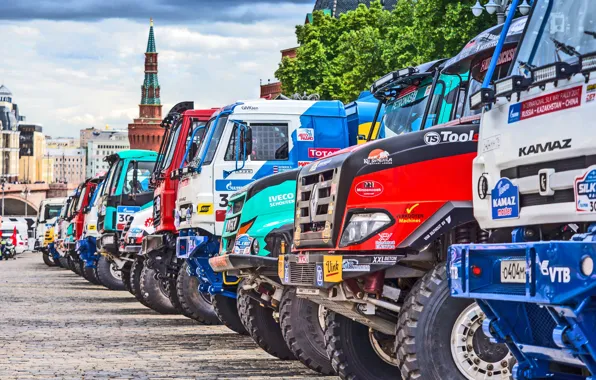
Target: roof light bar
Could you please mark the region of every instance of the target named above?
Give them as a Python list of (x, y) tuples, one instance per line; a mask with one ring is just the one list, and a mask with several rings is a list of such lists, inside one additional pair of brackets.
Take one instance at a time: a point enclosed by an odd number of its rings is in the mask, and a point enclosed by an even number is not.
[(581, 57), (581, 67), (580, 71), (584, 74), (587, 74), (591, 72), (596, 71), (596, 52), (594, 52), (589, 54), (583, 55)]
[(521, 75), (514, 75), (502, 79), (495, 82), (494, 91), (496, 97), (509, 97), (515, 93), (519, 93), (528, 89), (530, 85), (531, 80)]
[(370, 89), (371, 93), (374, 93), (387, 84), (395, 81), (401, 78), (407, 77), (417, 73), (417, 69), (413, 67), (408, 67), (400, 70), (389, 73), (374, 82)]
[(491, 88), (483, 88), (470, 96), (470, 109), (475, 110), (479, 109), (484, 106), (491, 104), (495, 102), (495, 91)]
[(573, 75), (578, 72), (578, 66), (573, 66), (565, 62), (555, 62), (555, 63), (540, 67), (532, 70), (532, 85), (536, 86), (543, 85), (547, 83), (570, 78)]

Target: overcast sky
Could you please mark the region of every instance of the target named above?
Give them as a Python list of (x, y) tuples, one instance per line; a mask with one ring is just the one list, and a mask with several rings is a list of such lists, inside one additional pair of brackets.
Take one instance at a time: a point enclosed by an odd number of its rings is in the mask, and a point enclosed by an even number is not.
[(159, 54), (159, 78), (164, 115), (178, 101), (195, 100), (195, 108), (222, 106), (240, 99), (256, 98), (259, 94), (259, 80), (272, 78), (280, 59), (280, 50), (295, 46), (295, 25), (303, 23), (306, 13), (311, 11), (315, 0), (278, 0), (256, 1), (227, 0), (20, 0), (16, 1), (0, 1), (0, 34), (2, 38), (2, 58), (0, 62), (0, 82), (10, 89), (21, 113), (27, 117), (27, 122), (43, 124), (45, 133), (54, 136), (78, 136), (80, 129), (94, 126), (102, 129), (107, 123), (113, 128), (126, 128), (133, 117), (138, 117), (138, 106), (143, 78), (143, 66), (149, 28), (149, 18), (153, 16), (157, 49)]

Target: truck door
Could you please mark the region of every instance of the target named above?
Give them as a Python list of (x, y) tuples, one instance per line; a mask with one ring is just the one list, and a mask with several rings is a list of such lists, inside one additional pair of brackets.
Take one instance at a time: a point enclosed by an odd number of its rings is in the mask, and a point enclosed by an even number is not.
[[(217, 159), (213, 167), (213, 178), (216, 225), (215, 231), (217, 236), (221, 235), (222, 228), (229, 196), (254, 180), (272, 174), (291, 169), (297, 167), (297, 162), (290, 157), (291, 143), (289, 135), (290, 127), (290, 121), (261, 122), (257, 121), (241, 121), (237, 120), (232, 128), (226, 128), (225, 143), (218, 151)], [(244, 152), (245, 145), (250, 148), (250, 144), (244, 145), (248, 129), (252, 135), (252, 150)]]

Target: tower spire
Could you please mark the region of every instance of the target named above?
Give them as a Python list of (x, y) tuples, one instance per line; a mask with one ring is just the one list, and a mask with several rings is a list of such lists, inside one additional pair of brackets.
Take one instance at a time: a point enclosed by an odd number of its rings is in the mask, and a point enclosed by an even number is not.
[(154, 35), (153, 20), (154, 19), (150, 18), (150, 28), (148, 41), (146, 53), (156, 53), (155, 39)]

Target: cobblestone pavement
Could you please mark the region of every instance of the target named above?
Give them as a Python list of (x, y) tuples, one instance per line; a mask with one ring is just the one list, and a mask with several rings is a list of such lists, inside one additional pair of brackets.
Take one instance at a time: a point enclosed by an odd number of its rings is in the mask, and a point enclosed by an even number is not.
[(228, 378), (307, 379), (318, 378), (317, 374), (309, 370), (296, 361), (279, 361), (263, 352), (249, 337), (240, 336), (221, 326), (202, 326), (182, 316), (164, 316), (144, 307), (126, 291), (110, 291), (100, 286), (95, 286), (68, 270), (47, 267), (38, 253), (27, 253), (19, 256), (17, 260), (0, 262), (0, 379), (171, 379), (221, 379)]

